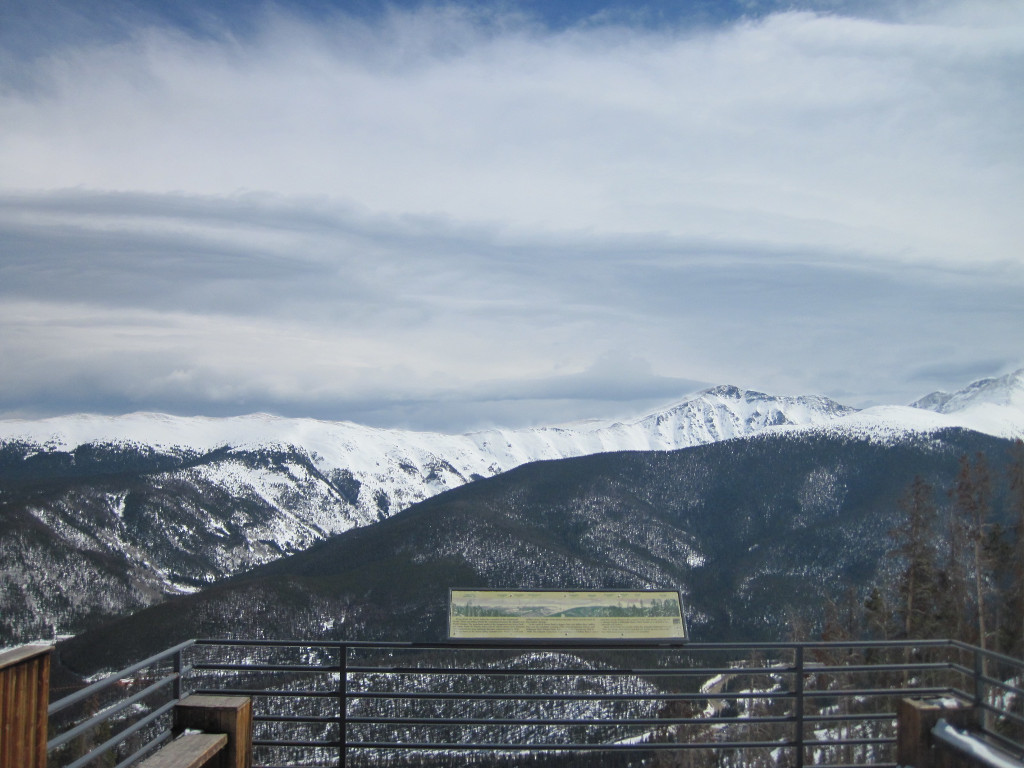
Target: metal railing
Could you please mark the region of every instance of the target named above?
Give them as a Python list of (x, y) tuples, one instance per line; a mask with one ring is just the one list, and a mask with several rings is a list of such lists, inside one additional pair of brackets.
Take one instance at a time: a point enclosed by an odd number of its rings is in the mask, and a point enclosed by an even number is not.
[[(51, 765), (72, 768), (100, 765), (127, 768), (169, 737), (169, 710), (183, 693), (229, 693), (253, 697), (256, 766), (482, 765), (723, 766), (895, 765), (896, 702), (903, 697), (945, 697), (979, 708), (985, 738), (1014, 755), (1024, 755), (1024, 662), (952, 641), (809, 643), (688, 644), (676, 647), (641, 645), (492, 645), (230, 640), (200, 640), (187, 642), (99, 681), (51, 705)], [(86, 704), (86, 714), (68, 722), (64, 713)]]
[(97, 765), (127, 768), (171, 738), (169, 717), (174, 705), (182, 696), (182, 678), (188, 671), (183, 665), (183, 652), (195, 642), (187, 641), (110, 675), (104, 676), (69, 695), (52, 702), (48, 709), (50, 738), (47, 743), (48, 765), (59, 765), (63, 768), (82, 768)]

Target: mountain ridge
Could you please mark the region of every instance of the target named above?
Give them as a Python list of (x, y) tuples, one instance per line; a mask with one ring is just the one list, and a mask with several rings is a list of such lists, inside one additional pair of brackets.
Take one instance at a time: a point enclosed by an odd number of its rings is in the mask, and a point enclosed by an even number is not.
[(999, 377), (982, 379), (973, 382), (966, 387), (953, 393), (941, 391), (933, 392), (911, 404), (911, 406), (947, 414), (954, 413), (986, 405), (1007, 406), (1024, 409), (1024, 368)]
[(80, 416), (0, 424), (0, 644), (78, 631), (107, 617), (134, 611), (175, 594), (200, 590), (225, 577), (301, 551), (332, 536), (380, 522), (425, 499), (532, 462), (620, 451), (670, 451), (759, 435), (800, 433), (857, 438), (890, 444), (909, 433), (926, 434), (973, 423), (981, 432), (1003, 438), (1024, 436), (1024, 409), (1015, 409), (1013, 391), (996, 403), (999, 387), (1024, 389), (1024, 376), (968, 389), (984, 396), (962, 396), (959, 410), (943, 413), (910, 406), (886, 406), (858, 411), (820, 396), (783, 397), (727, 386), (708, 388), (666, 408), (628, 420), (606, 420), (518, 430), (495, 429), (455, 436), (361, 427), (352, 423), (286, 419), (265, 415), (219, 419), (140, 414), (117, 417)]
[[(996, 379), (982, 379), (955, 393), (934, 392), (906, 406), (885, 405), (864, 409), (853, 408), (821, 395), (778, 396), (728, 385), (714, 386), (632, 419), (596, 419), (520, 428), (497, 427), (456, 434), (364, 426), (354, 422), (282, 417), (264, 413), (227, 417), (187, 417), (144, 411), (121, 415), (76, 414), (38, 419), (0, 419), (0, 443), (25, 442), (46, 450), (66, 450), (88, 443), (142, 445), (172, 451), (206, 452), (225, 447), (253, 448), (270, 445), (312, 446), (310, 453), (323, 455), (320, 449), (326, 442), (354, 453), (355, 439), (385, 452), (397, 442), (486, 445), (500, 439), (519, 442), (504, 452), (502, 464), (570, 455), (557, 444), (567, 435), (599, 436), (578, 449), (578, 456), (603, 449), (671, 450), (747, 434), (762, 428), (797, 427), (839, 419), (860, 413), (894, 413), (912, 420), (911, 428), (923, 427), (909, 409), (944, 415), (972, 415), (982, 407), (995, 406), (1009, 409), (1002, 416), (1012, 416), (1002, 426), (935, 420), (934, 428), (961, 426), (1001, 437), (1011, 437), (1022, 428), (1014, 411), (1024, 412), (1024, 369)], [(675, 421), (677, 428), (675, 435), (657, 428)], [(715, 418), (714, 411), (732, 416), (732, 422)], [(687, 428), (678, 428), (683, 415), (689, 416)], [(555, 456), (537, 455), (541, 453), (555, 451)], [(703, 429), (695, 428), (702, 419)]]
[[(136, 450), (184, 464), (222, 452), (225, 463), (234, 454), (269, 452), (307, 456), (309, 465), (341, 490), (337, 522), (328, 528), (331, 534), (374, 522), (433, 495), (483, 477), (493, 476), (528, 462), (564, 458), (616, 450), (671, 450), (748, 435), (765, 428), (819, 424), (854, 410), (822, 397), (776, 397), (732, 387), (718, 387), (696, 393), (668, 408), (628, 420), (596, 420), (522, 429), (492, 429), (456, 435), (367, 427), (353, 423), (284, 418), (262, 414), (217, 419), (144, 413), (114, 416), (77, 415), (32, 421), (0, 421), (0, 447), (19, 458), (0, 464), (0, 473), (23, 470), (27, 461), (39, 463), (44, 454), (69, 454), (72, 464), (87, 446), (122, 452)], [(221, 484), (237, 486), (238, 474), (228, 467)], [(209, 479), (218, 482), (211, 469)]]
[(420, 641), (444, 640), (448, 588), (678, 589), (683, 595), (692, 638), (696, 640), (785, 639), (791, 611), (814, 624), (826, 601), (851, 588), (862, 591), (884, 568), (902, 492), (916, 475), (942, 490), (956, 474), (959, 456), (983, 452), (991, 458), (998, 511), (992, 522), (1005, 522), (1006, 469), (1011, 442), (956, 428), (929, 435), (913, 434), (894, 444), (828, 433), (769, 433), (670, 452), (621, 452), (534, 463), (426, 500), (386, 520), (320, 542), (307, 550), (221, 581), (201, 592), (172, 599), (61, 644), (61, 659), (79, 672), (117, 666), (119, 659), (137, 658), (188, 637), (240, 637)]

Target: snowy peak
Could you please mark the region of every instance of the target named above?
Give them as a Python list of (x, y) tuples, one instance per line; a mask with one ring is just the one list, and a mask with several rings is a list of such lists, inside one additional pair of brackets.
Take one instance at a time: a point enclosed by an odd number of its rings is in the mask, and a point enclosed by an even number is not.
[(983, 406), (1004, 406), (1024, 411), (1024, 368), (997, 378), (988, 378), (977, 381), (954, 393), (934, 392), (912, 403), (912, 407), (919, 408), (945, 414), (951, 414)]
[(820, 396), (789, 397), (768, 395), (757, 391), (743, 390), (733, 386), (720, 386), (697, 393), (675, 406), (643, 418), (635, 423), (663, 440), (659, 448), (667, 449), (684, 447), (751, 435), (771, 427), (792, 426), (814, 426), (851, 413), (857, 410)]
[(965, 429), (1004, 439), (1024, 439), (1024, 369), (1001, 377), (977, 381), (954, 393), (934, 392), (907, 406), (881, 405), (850, 413), (811, 429), (819, 433), (843, 434), (869, 440), (892, 444), (904, 440), (910, 435), (921, 435), (954, 428)]
[(744, 421), (752, 427), (776, 426), (788, 424), (795, 425), (816, 423), (856, 412), (856, 409), (843, 405), (824, 396), (800, 396), (796, 397), (773, 395), (751, 390), (745, 390), (732, 386), (720, 386), (699, 392), (691, 401), (699, 400), (716, 408), (725, 408), (743, 417)]

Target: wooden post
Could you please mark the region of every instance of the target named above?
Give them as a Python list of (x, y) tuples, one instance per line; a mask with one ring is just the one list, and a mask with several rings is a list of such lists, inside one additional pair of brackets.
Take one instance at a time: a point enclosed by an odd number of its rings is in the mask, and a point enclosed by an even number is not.
[(242, 696), (224, 696), (204, 694), (194, 694), (183, 699), (175, 706), (172, 731), (176, 736), (189, 729), (212, 733), (222, 733), (228, 736), (227, 749), (222, 752), (223, 758), (219, 764), (224, 768), (252, 768), (252, 710), (250, 698)]
[(50, 664), (51, 646), (25, 646), (0, 654), (0, 768), (46, 768)]
[(936, 723), (942, 718), (959, 729), (972, 727), (975, 717), (975, 709), (970, 703), (949, 697), (929, 699), (915, 699), (905, 698), (900, 701), (898, 707), (897, 761), (899, 765), (917, 768), (937, 768), (948, 765), (947, 760), (942, 757), (934, 747), (931, 732)]

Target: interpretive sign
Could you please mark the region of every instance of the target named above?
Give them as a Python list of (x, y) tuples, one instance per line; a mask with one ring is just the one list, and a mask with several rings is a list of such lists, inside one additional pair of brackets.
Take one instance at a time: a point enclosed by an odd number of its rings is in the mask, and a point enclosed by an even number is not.
[(632, 640), (680, 642), (687, 640), (680, 596), (677, 591), (643, 591), (461, 590), (453, 589), (450, 594), (449, 613), (449, 638), (455, 640)]

